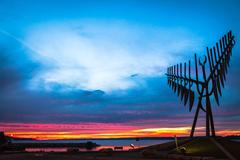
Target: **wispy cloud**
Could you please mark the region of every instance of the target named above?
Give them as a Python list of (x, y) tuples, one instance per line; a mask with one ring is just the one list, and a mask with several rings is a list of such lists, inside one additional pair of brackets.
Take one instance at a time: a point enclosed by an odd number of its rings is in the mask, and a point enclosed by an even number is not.
[(171, 29), (147, 27), (139, 27), (122, 22), (79, 22), (59, 24), (58, 23), (41, 25), (32, 28), (26, 36), (25, 41), (39, 52), (30, 52), (32, 57), (46, 68), (40, 72), (31, 80), (31, 89), (37, 89), (41, 88), (47, 90), (53, 90), (53, 84), (57, 84), (69, 86), (65, 89), (102, 90), (108, 92), (116, 90), (125, 90), (130, 88), (139, 86), (139, 82), (146, 77), (158, 76), (163, 74), (165, 67), (179, 59), (183, 58), (184, 52), (188, 50), (188, 53), (197, 47), (197, 45), (200, 40), (189, 32), (176, 28)]

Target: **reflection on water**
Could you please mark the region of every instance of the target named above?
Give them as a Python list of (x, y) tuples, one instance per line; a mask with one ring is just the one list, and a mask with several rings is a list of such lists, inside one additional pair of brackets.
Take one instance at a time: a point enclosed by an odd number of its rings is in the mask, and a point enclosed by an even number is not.
[(25, 151), (28, 152), (67, 152), (67, 148), (26, 148)]
[[(26, 148), (25, 151), (28, 152), (67, 152), (69, 148), (65, 147), (61, 147), (63, 148)], [(94, 148), (90, 149), (82, 148), (73, 148), (75, 149), (79, 149), (77, 150), (81, 152), (92, 151), (98, 151), (105, 148), (110, 148), (114, 150), (114, 147), (116, 146), (101, 146)], [(131, 146), (123, 146), (122, 145), (123, 149), (120, 149), (116, 150), (115, 148), (115, 151), (127, 151), (133, 149)], [(133, 148), (135, 148), (135, 149), (143, 146), (138, 146)]]
[[(135, 149), (141, 147), (149, 146), (151, 145), (160, 144), (171, 141), (171, 140), (151, 139), (144, 139), (137, 141), (134, 139), (100, 139), (102, 140), (96, 139), (97, 140), (92, 139), (90, 140), (48, 140), (44, 141), (30, 140), (14, 140), (13, 143), (85, 143), (88, 141), (102, 145), (100, 146), (89, 150), (85, 148), (73, 148), (82, 151), (98, 151), (104, 148), (110, 148), (114, 150), (114, 147), (119, 146), (123, 147), (122, 149), (118, 149), (118, 151), (122, 151), (122, 150), (126, 151), (132, 149), (133, 149), (133, 145)], [(26, 148), (26, 151), (29, 152), (67, 152), (69, 148), (65, 147), (60, 147), (62, 148)]]
[(85, 143), (89, 141), (93, 142), (94, 143), (98, 144), (102, 146), (130, 146), (130, 144), (134, 144), (136, 146), (147, 146), (157, 144), (159, 144), (171, 141), (169, 138), (169, 140), (153, 139), (142, 139), (138, 141), (137, 141), (134, 139), (87, 139), (83, 140), (40, 140), (42, 141), (36, 140), (12, 140), (12, 143), (74, 143)]

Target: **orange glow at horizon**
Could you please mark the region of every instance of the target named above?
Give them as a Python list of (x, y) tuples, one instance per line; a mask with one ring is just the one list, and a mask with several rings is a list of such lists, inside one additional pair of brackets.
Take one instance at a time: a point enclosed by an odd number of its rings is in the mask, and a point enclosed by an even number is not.
[(30, 138), (42, 140), (59, 139), (78, 139), (83, 138), (81, 139), (100, 138), (126, 138), (145, 137), (167, 137), (176, 135), (181, 136), (185, 136), (189, 134), (189, 131), (190, 127), (180, 127), (178, 128), (151, 128), (135, 130), (130, 130), (126, 132), (112, 133), (105, 133), (87, 134), (83, 134), (76, 132), (5, 132), (6, 135), (17, 138)]
[[(121, 124), (112, 124), (96, 123), (74, 124), (19, 124), (21, 123), (12, 124), (2, 123), (0, 126), (0, 130), (5, 132), (5, 134), (11, 137), (20, 138), (29, 138), (42, 140), (65, 139), (80, 139), (103, 138), (125, 138), (148, 137), (173, 137), (174, 135), (181, 136), (189, 136), (191, 128), (190, 126), (184, 127), (176, 127), (168, 128), (164, 127), (160, 128), (152, 128), (145, 126), (145, 128), (141, 128), (136, 126), (132, 126)], [(230, 135), (240, 135), (240, 130), (221, 130), (217, 132), (217, 135), (225, 136)], [(205, 134), (205, 127), (197, 127), (196, 130), (196, 135), (200, 136)]]

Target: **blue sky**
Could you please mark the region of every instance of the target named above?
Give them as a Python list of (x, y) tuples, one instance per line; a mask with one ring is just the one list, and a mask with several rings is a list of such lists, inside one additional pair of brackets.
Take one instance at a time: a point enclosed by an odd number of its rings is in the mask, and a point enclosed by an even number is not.
[[(227, 125), (218, 125), (220, 130), (228, 129), (236, 130), (240, 119), (239, 98), (238, 100), (239, 89), (238, 85), (240, 81), (239, 75), (239, 49), (238, 38), (240, 34), (240, 15), (239, 10), (240, 4), (237, 0), (201, 1), (173, 1), (136, 1), (132, 0), (124, 1), (88, 1), (44, 0), (40, 1), (26, 0), (19, 1), (15, 0), (0, 0), (0, 49), (1, 53), (0, 62), (1, 79), (0, 90), (1, 111), (0, 117), (0, 123), (87, 123), (91, 122), (98, 123), (117, 123), (135, 126), (142, 128), (153, 127), (165, 127), (167, 120), (169, 127), (182, 127), (191, 125), (193, 113), (191, 113), (179, 103), (177, 98), (168, 87), (164, 74), (167, 66), (191, 59), (195, 52), (201, 55), (205, 54), (205, 46), (211, 46), (224, 34), (231, 29), (237, 38), (230, 69), (220, 108), (214, 107), (214, 113), (216, 117), (216, 124), (226, 123)], [(176, 120), (176, 116), (183, 121)]]

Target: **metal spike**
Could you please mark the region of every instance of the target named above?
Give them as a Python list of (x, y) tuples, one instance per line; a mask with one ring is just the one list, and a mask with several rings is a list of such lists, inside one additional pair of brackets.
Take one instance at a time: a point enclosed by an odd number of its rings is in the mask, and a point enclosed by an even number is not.
[[(189, 88), (188, 89), (189, 97), (188, 95), (189, 99), (189, 109), (192, 108), (193, 103), (192, 100), (191, 93), (192, 95), (191, 90), (191, 85), (192, 85), (190, 81), (189, 82), (189, 87), (188, 85)], [(191, 79), (191, 62), (189, 59), (188, 70), (188, 75), (189, 81)], [(194, 102), (194, 99), (193, 100)]]
[(182, 101), (185, 93), (184, 86), (181, 85), (181, 99)]
[(220, 83), (220, 79), (219, 81), (220, 77), (218, 76), (216, 77), (217, 81), (216, 79), (217, 87), (217, 89), (219, 93), (220, 96), (222, 96), (222, 93)]
[(176, 83), (173, 81), (173, 82), (172, 88), (174, 92), (175, 94), (174, 87)]
[(179, 97), (181, 90), (181, 86), (182, 85), (178, 84), (178, 93), (177, 91)]
[[(218, 68), (219, 68), (216, 54), (216, 49), (217, 48), (213, 47), (214, 55), (214, 57), (217, 69), (216, 68), (217, 74), (215, 80), (217, 84), (217, 88), (220, 95), (221, 97), (222, 95), (220, 83), (220, 76), (221, 74), (219, 72)], [(222, 79), (221, 81), (223, 81)]]
[[(176, 93), (177, 83), (176, 82), (176, 78), (174, 78), (174, 93)], [(174, 65), (174, 76), (176, 76), (176, 65)]]
[[(213, 91), (215, 99), (218, 106), (219, 106), (219, 100), (218, 96), (217, 91), (218, 90), (214, 89), (214, 93)], [(217, 84), (213, 84), (215, 85)], [(217, 86), (215, 86), (215, 87), (216, 87)]]
[[(183, 80), (181, 80), (180, 90), (181, 94), (181, 100), (183, 100), (184, 92), (183, 83), (182, 85)], [(182, 78), (183, 77), (182, 72), (182, 63), (180, 63), (180, 77)]]
[(170, 86), (172, 86), (172, 65), (170, 68), (170, 76), (171, 74), (170, 82)]
[[(216, 79), (215, 79), (211, 82), (213, 82), (213, 87), (214, 87), (213, 91), (215, 99), (218, 105), (219, 105), (219, 100), (217, 90), (217, 85), (216, 87), (217, 83), (216, 85)], [(210, 49), (210, 57), (212, 65), (214, 66), (213, 58), (212, 49)], [(213, 76), (214, 76), (214, 75), (213, 74)]]
[(169, 86), (169, 66), (167, 69), (167, 80)]
[(170, 74), (171, 76), (171, 71), (170, 67), (168, 68), (169, 74), (168, 78), (169, 80), (169, 87), (171, 82), (171, 78)]
[(223, 52), (223, 48), (222, 50), (223, 46), (222, 48), (223, 43), (222, 45), (222, 40), (220, 40), (220, 45), (222, 60), (222, 71), (224, 79), (225, 81), (226, 79), (226, 75), (225, 77), (226, 72), (225, 70), (226, 66), (225, 68), (226, 63), (225, 65), (225, 60)]
[(188, 89), (186, 88), (187, 84), (186, 77), (187, 79), (186, 73), (187, 75), (187, 71), (186, 68), (187, 70), (186, 61), (184, 64), (184, 93), (185, 91), (184, 96), (184, 105), (186, 105), (188, 98)]
[(174, 91), (174, 66), (172, 66), (172, 86), (171, 86)]
[[(225, 61), (227, 65), (228, 68), (229, 66), (229, 60), (228, 56), (229, 52), (228, 54), (228, 50), (227, 46), (228, 48), (227, 43), (226, 36), (225, 34), (222, 38), (223, 46), (224, 46), (224, 50), (223, 54), (225, 55)], [(227, 70), (227, 68), (225, 69)], [(226, 72), (227, 72), (228, 71), (226, 71)]]
[[(226, 48), (229, 48), (227, 47), (227, 44), (230, 43), (228, 42), (227, 37), (226, 35), (224, 35), (224, 39), (225, 39), (225, 45), (226, 45)], [(228, 49), (227, 50), (228, 50)]]
[(231, 32), (230, 30), (227, 34), (227, 40), (228, 44), (231, 44)]
[(176, 92), (177, 84), (178, 83), (174, 82), (174, 87), (173, 90), (175, 94)]
[(223, 65), (223, 63), (220, 53), (219, 49), (219, 45), (220, 44), (216, 43), (218, 58), (220, 59), (219, 64), (220, 67), (219, 74), (222, 86), (224, 87), (224, 80), (226, 79), (225, 76)]
[(194, 93), (191, 89), (190, 91), (190, 95), (189, 98), (190, 96), (189, 105), (190, 103), (189, 111), (191, 111), (194, 104)]
[(186, 106), (188, 99), (189, 94), (189, 90), (185, 87), (184, 88), (185, 92), (184, 99), (184, 105)]
[(177, 75), (178, 79), (177, 84), (177, 93), (178, 97), (180, 93), (180, 86), (179, 82), (180, 84), (179, 79), (179, 64), (177, 64)]

